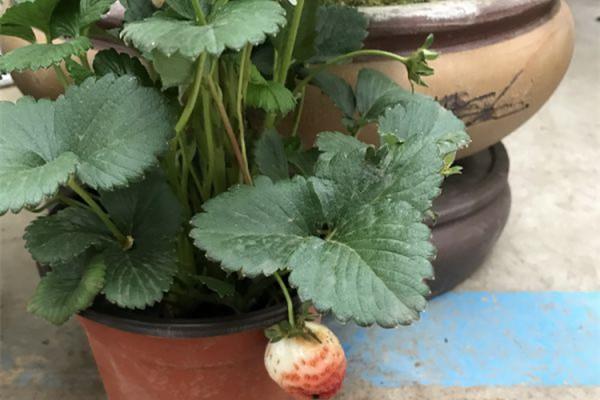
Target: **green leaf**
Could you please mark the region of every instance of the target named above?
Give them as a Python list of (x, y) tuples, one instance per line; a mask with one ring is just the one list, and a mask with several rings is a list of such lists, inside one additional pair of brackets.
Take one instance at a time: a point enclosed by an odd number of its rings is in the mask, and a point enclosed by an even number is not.
[(357, 109), (364, 121), (371, 121), (375, 120), (390, 107), (408, 98), (411, 94), (402, 89), (393, 81), (381, 72), (370, 69), (361, 69), (359, 73), (356, 87)]
[(87, 37), (79, 37), (63, 43), (57, 44), (33, 44), (23, 47), (14, 49), (10, 52), (0, 56), (0, 72), (4, 73), (16, 71), (31, 70), (37, 70), (59, 64), (64, 60), (72, 56), (81, 54), (88, 50), (92, 45)]
[(7, 25), (23, 27), (25, 31), (28, 30), (26, 34), (18, 36), (28, 40), (30, 40), (23, 36), (33, 37), (32, 27), (40, 30), (48, 36), (50, 35), (50, 22), (53, 11), (59, 0), (37, 0), (33, 1), (27, 1), (18, 3), (8, 8), (0, 18), (0, 26)]
[(254, 150), (254, 155), (255, 161), (261, 174), (265, 175), (275, 181), (284, 179), (288, 179), (290, 175), (286, 153), (282, 139), (278, 132), (274, 129), (270, 129), (263, 133), (256, 143)]
[(442, 154), (452, 153), (466, 146), (470, 141), (469, 135), (466, 133), (464, 123), (451, 112), (443, 108), (438, 102), (431, 98), (416, 94), (412, 94), (409, 101), (403, 102), (386, 111), (384, 115), (379, 118), (379, 132), (382, 137), (393, 136), (398, 140), (403, 141), (413, 135), (426, 135), (431, 136), (437, 140)]
[(265, 177), (256, 178), (256, 187), (240, 186), (205, 203), (205, 212), (194, 217), (192, 235), (197, 246), (207, 252), (207, 256), (221, 262), (224, 269), (250, 276), (268, 275), (279, 269), (291, 269), (290, 282), (297, 287), (301, 300), (312, 301), (320, 311), (330, 310), (341, 320), (351, 319), (362, 325), (379, 324), (386, 327), (412, 322), (425, 305), (425, 296), (430, 292), (423, 280), (432, 276), (431, 260), (435, 250), (429, 241), (431, 232), (422, 221), (433, 200), (439, 193), (443, 163), (435, 141), (431, 137), (414, 135), (403, 143), (385, 144), (379, 151), (361, 144), (353, 138), (331, 133), (320, 140), (323, 148), (331, 151), (319, 160), (315, 177), (309, 180), (299, 177), (274, 183)]
[(72, 59), (68, 58), (65, 61), (66, 68), (69, 73), (75, 84), (79, 85), (89, 78), (95, 75), (91, 71)]
[[(311, 58), (316, 53), (315, 42), (317, 35), (316, 29), (318, 10), (320, 6), (320, 1), (305, 1), (303, 8), (298, 30), (296, 34), (296, 39), (294, 49), (292, 55), (294, 60), (301, 61), (305, 61)], [(289, 29), (293, 18), (296, 5), (292, 5), (289, 1), (285, 1), (281, 3), (285, 10), (287, 22), (276, 37), (273, 38), (273, 43), (280, 53), (284, 51), (286, 40), (289, 36)]]
[(134, 238), (134, 245), (130, 250), (124, 250), (115, 242), (104, 251), (102, 256), (107, 267), (106, 282), (103, 292), (108, 300), (122, 307), (131, 308), (144, 308), (161, 300), (164, 294), (170, 288), (177, 270), (176, 237), (182, 226), (183, 214), (177, 199), (163, 177), (158, 174), (154, 174), (144, 181), (116, 191), (101, 193), (101, 199), (109, 214), (122, 232)]
[[(255, 68), (253, 68), (250, 81), (248, 85), (246, 96), (246, 104), (249, 106), (262, 109), (268, 112), (277, 113), (285, 115), (295, 108), (296, 100), (292, 92), (282, 84), (274, 81), (266, 81)], [(259, 79), (256, 74), (261, 77)]]
[[(191, 1), (195, 0), (166, 0), (166, 3), (176, 12), (181, 16), (187, 19), (191, 20), (195, 20), (195, 11)], [(200, 6), (205, 15), (209, 15), (210, 8), (206, 0), (199, 0)]]
[(316, 54), (312, 61), (322, 61), (328, 58), (357, 50), (363, 47), (363, 41), (367, 35), (367, 20), (356, 8), (340, 5), (332, 5), (319, 7), (316, 27), (317, 35), (315, 44), (316, 48)]
[(40, 217), (34, 221), (27, 227), (24, 237), (26, 241), (26, 247), (36, 261), (46, 265), (53, 265), (71, 260), (80, 255), (93, 246), (102, 246), (112, 241), (110, 233), (99, 218), (86, 209), (70, 207), (60, 211), (52, 215)]
[(78, 36), (84, 28), (97, 21), (106, 13), (114, 2), (111, 0), (61, 0), (54, 10), (50, 24), (52, 36), (57, 37), (63, 36), (74, 37)]
[(312, 79), (310, 83), (318, 87), (325, 94), (331, 98), (334, 103), (343, 113), (348, 118), (353, 118), (356, 106), (356, 101), (352, 87), (342, 78), (336, 75), (326, 72), (321, 72)]
[(205, 286), (214, 292), (218, 294), (219, 297), (223, 298), (231, 296), (235, 294), (235, 287), (231, 284), (227, 282), (213, 277), (201, 275), (189, 275), (187, 278), (198, 282)]
[(358, 140), (352, 136), (337, 132), (321, 132), (318, 136), (316, 142), (317, 148), (322, 152), (327, 154), (322, 155), (322, 159), (326, 158), (327, 159), (339, 153), (350, 153), (356, 150), (364, 150), (370, 146)]
[(192, 21), (187, 21), (171, 18), (163, 14), (153, 16), (144, 20), (127, 24), (122, 33), (123, 40), (130, 42), (139, 49), (148, 53), (156, 49), (168, 57), (178, 52), (181, 56), (194, 60), (204, 51), (214, 55), (219, 55), (226, 49), (239, 50), (248, 43), (256, 45), (264, 41), (268, 35), (272, 35), (278, 32), (280, 27), (286, 22), (283, 8), (276, 2), (269, 0), (246, 0), (244, 1), (232, 1), (217, 10), (209, 24), (201, 26)]
[(80, 18), (80, 27), (85, 27), (95, 22), (100, 20), (103, 15), (107, 13), (114, 2), (113, 0), (80, 0)]
[(165, 149), (173, 130), (171, 109), (167, 105), (164, 98), (156, 90), (140, 87), (135, 78), (108, 75), (99, 80), (89, 79), (80, 86), (71, 87), (55, 103), (43, 100), (36, 102), (28, 98), (22, 99), (15, 104), (8, 102), (0, 102), (0, 120), (4, 123), (0, 135), (0, 215), (9, 210), (17, 212), (23, 207), (36, 205), (46, 197), (54, 194), (73, 172), (80, 181), (96, 189), (110, 189), (116, 186), (122, 186), (139, 177), (157, 161), (156, 157)]
[(31, 42), (35, 42), (36, 38), (31, 28), (18, 25), (8, 24), (0, 24), (0, 35), (11, 36), (17, 37), (25, 40)]
[(126, 23), (129, 22), (139, 21), (149, 17), (153, 15), (157, 10), (153, 5), (152, 1), (148, 0), (122, 0), (120, 1), (126, 10), (124, 16), (124, 20)]
[(194, 73), (194, 63), (190, 60), (182, 56), (178, 53), (174, 54), (169, 57), (158, 51), (152, 51), (152, 60), (154, 68), (159, 75), (161, 79), (163, 89), (171, 87), (185, 86), (191, 83)]
[(153, 86), (153, 82), (149, 75), (147, 70), (138, 58), (129, 55), (125, 53), (120, 53), (113, 49), (107, 49), (101, 51), (94, 57), (93, 68), (96, 75), (101, 76), (112, 74), (119, 76), (130, 75), (136, 77), (143, 86)]
[(105, 276), (105, 265), (97, 259), (90, 260), (88, 256), (84, 255), (68, 263), (54, 266), (51, 270), (41, 281), (28, 305), (28, 311), (54, 324), (59, 325), (65, 322), (74, 314), (89, 307), (102, 288)]

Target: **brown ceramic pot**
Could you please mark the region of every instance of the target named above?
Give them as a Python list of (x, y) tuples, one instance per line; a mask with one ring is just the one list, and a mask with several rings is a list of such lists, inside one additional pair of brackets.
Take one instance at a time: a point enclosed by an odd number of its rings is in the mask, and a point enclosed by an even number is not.
[[(360, 9), (370, 18), (369, 33), (365, 47), (385, 50), (404, 55), (418, 47), (429, 33), (435, 33), (434, 49), (442, 53), (432, 64), (436, 75), (426, 78), (429, 88), (417, 87), (417, 91), (436, 97), (443, 105), (452, 110), (465, 121), (472, 139), (471, 146), (459, 154), (459, 158), (475, 153), (496, 143), (513, 131), (535, 113), (551, 95), (564, 75), (571, 59), (574, 41), (574, 28), (571, 13), (566, 2), (559, 0), (448, 0), (428, 3), (397, 6), (367, 7)], [(344, 130), (340, 122), (341, 114), (329, 99), (314, 88), (309, 88), (300, 127), (301, 133), (309, 146), (318, 132), (330, 130)], [(335, 71), (351, 83), (355, 82), (358, 71), (366, 67), (382, 71), (403, 86), (408, 86), (404, 67), (398, 62), (372, 58), (337, 67)]]
[(241, 316), (211, 320), (145, 320), (130, 316), (125, 317), (89, 310), (85, 312), (78, 318), (88, 337), (107, 395), (110, 400), (261, 400), (292, 400), (269, 377), (264, 366), (263, 358), (267, 342), (263, 333), (264, 328), (285, 318), (286, 308), (275, 307)]

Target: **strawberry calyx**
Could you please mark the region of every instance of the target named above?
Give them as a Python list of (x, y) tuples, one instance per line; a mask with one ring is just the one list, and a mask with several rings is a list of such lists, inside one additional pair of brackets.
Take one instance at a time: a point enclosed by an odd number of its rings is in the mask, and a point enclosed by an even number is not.
[(265, 335), (271, 343), (275, 343), (286, 338), (301, 337), (307, 340), (321, 343), (321, 341), (315, 333), (306, 326), (306, 322), (311, 322), (317, 320), (319, 316), (313, 312), (312, 304), (310, 302), (306, 302), (301, 305), (300, 309), (296, 311), (293, 325), (289, 320), (284, 320), (265, 329)]

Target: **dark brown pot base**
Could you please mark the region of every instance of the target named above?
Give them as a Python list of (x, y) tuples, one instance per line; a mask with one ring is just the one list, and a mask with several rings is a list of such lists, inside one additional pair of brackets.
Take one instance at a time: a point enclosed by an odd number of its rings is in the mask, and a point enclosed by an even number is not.
[(480, 267), (499, 237), (507, 221), (511, 203), (511, 195), (508, 182), (509, 160), (505, 147), (500, 143), (457, 162), (464, 168), (462, 174), (449, 177), (444, 183), (442, 195), (434, 202), (434, 210), (438, 216), (433, 228), (433, 241), (438, 250), (438, 255), (434, 262), (436, 277), (430, 284), (433, 296), (449, 291), (467, 278)]

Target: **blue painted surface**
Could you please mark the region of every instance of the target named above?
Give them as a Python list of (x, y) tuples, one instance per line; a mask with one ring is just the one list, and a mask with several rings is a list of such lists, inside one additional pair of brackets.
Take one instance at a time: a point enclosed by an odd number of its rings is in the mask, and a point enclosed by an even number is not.
[(349, 377), (363, 379), (378, 387), (397, 387), (414, 384), (464, 387), (475, 386), (510, 386), (514, 385), (553, 386), (567, 385), (600, 386), (600, 292), (507, 292), (497, 293), (475, 292), (458, 292), (447, 294), (433, 300), (419, 322), (412, 326), (389, 330), (378, 328), (360, 328), (350, 324), (330, 323), (343, 343), (349, 360)]

